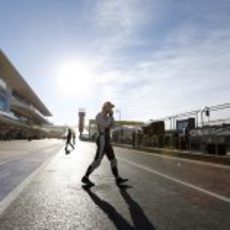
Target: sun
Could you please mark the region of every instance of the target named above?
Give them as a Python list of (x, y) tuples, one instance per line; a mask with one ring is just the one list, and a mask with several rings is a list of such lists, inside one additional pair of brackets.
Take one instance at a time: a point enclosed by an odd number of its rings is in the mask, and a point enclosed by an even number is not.
[(57, 81), (58, 87), (61, 93), (64, 93), (65, 95), (76, 96), (82, 96), (87, 95), (90, 90), (92, 90), (93, 84), (93, 74), (89, 66), (79, 61), (69, 61), (63, 63), (58, 66), (57, 71), (58, 69), (57, 76)]

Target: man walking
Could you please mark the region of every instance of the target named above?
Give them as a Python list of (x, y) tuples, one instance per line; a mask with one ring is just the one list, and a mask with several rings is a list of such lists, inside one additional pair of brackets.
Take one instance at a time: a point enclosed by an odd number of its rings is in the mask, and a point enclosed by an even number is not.
[(71, 143), (72, 137), (72, 132), (70, 128), (69, 127), (68, 132), (66, 137), (66, 141), (65, 150), (66, 154), (69, 154), (70, 152), (68, 149), (69, 144), (72, 148), (73, 149), (75, 149), (74, 145)]
[(88, 185), (92, 186), (95, 184), (89, 180), (89, 177), (92, 172), (99, 166), (104, 155), (105, 153), (111, 164), (111, 169), (114, 176), (117, 184), (120, 184), (125, 182), (129, 180), (127, 179), (121, 178), (119, 175), (117, 165), (117, 161), (111, 144), (110, 135), (110, 130), (113, 124), (114, 119), (113, 116), (113, 112), (112, 108), (115, 106), (110, 102), (105, 102), (102, 107), (102, 111), (97, 114), (96, 119), (97, 126), (98, 130), (97, 147), (96, 155), (94, 160), (92, 163), (88, 168), (85, 174), (82, 179), (82, 182)]

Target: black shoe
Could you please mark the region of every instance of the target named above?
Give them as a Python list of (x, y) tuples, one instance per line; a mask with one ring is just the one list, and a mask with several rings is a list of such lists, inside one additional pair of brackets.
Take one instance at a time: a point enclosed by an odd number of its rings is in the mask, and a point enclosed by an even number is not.
[(70, 154), (70, 151), (66, 149), (65, 148), (65, 153), (66, 155)]
[(83, 182), (81, 183), (83, 183), (90, 186), (94, 186), (95, 184), (94, 183), (90, 181), (88, 177), (84, 176), (81, 181)]
[(128, 181), (128, 179), (126, 178), (117, 177), (116, 180), (116, 182), (118, 185), (124, 183)]

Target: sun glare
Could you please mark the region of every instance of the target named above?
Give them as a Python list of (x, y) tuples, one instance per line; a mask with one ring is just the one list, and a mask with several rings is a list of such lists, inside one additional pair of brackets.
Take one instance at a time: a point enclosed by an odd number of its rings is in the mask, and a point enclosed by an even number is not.
[(74, 96), (80, 96), (87, 95), (90, 89), (91, 90), (93, 86), (93, 75), (90, 69), (90, 67), (83, 63), (74, 61), (75, 62), (67, 62), (60, 65), (58, 69), (58, 78), (57, 80), (58, 86), (61, 92), (67, 95)]

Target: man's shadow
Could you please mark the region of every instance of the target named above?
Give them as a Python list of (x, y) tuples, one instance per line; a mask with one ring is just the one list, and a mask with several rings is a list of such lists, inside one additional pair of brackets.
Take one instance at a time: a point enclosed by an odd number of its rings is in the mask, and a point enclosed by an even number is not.
[(93, 201), (100, 209), (104, 211), (104, 212), (112, 222), (113, 222), (117, 229), (132, 230), (134, 229), (123, 217), (120, 213), (118, 213), (114, 207), (104, 200), (99, 197), (93, 192), (91, 190), (91, 186), (85, 185), (82, 186), (82, 187), (88, 194)]
[(142, 209), (137, 203), (137, 202), (133, 200), (126, 190), (133, 187), (126, 185), (119, 186), (120, 192), (123, 198), (127, 204), (134, 224), (134, 227), (129, 224), (123, 217), (114, 207), (104, 200), (103, 200), (99, 197), (93, 192), (91, 190), (91, 186), (85, 185), (81, 187), (87, 192), (90, 197), (99, 208), (104, 211), (112, 222), (113, 222), (117, 229), (131, 230), (138, 229), (155, 230), (155, 228), (148, 219), (145, 215)]
[(132, 218), (135, 228), (136, 229), (154, 230), (156, 229), (153, 225), (149, 220), (145, 214), (143, 209), (140, 206), (130, 195), (127, 191), (130, 188), (132, 188), (132, 186), (126, 185), (121, 185), (117, 187), (119, 187), (121, 195), (129, 208), (130, 214)]

